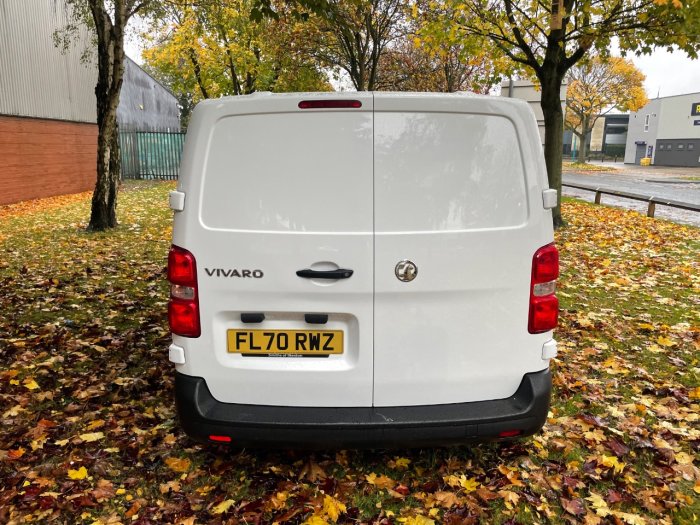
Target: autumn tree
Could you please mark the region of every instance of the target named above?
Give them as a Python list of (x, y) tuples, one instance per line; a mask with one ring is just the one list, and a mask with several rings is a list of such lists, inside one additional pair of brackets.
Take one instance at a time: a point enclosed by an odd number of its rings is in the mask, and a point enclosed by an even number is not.
[(603, 58), (597, 56), (590, 60), (574, 67), (569, 71), (568, 79), (565, 126), (578, 137), (580, 145), (578, 160), (584, 163), (587, 155), (587, 138), (599, 117), (615, 109), (622, 111), (636, 111), (648, 102), (643, 84), (645, 77), (634, 65), (631, 60), (617, 57)]
[[(550, 186), (561, 192), (562, 145), (563, 139), (563, 114), (560, 98), (560, 88), (569, 70), (595, 50), (603, 54), (608, 52), (612, 38), (617, 37), (622, 52), (650, 53), (657, 46), (675, 46), (696, 58), (700, 45), (700, 0), (539, 0), (535, 2), (528, 0), (445, 0), (434, 3), (450, 13), (430, 29), (448, 34), (457, 41), (470, 36), (479, 36), (491, 42), (528, 76), (535, 76), (541, 88), (541, 106), (544, 114), (545, 132), (544, 151)], [(553, 210), (554, 226), (562, 225), (560, 206)]]
[(378, 68), (379, 72), (374, 89), (393, 91), (410, 91), (443, 92), (469, 91), (486, 94), (499, 78), (494, 63), (490, 58), (481, 54), (466, 58), (461, 57), (460, 50), (452, 46), (439, 52), (432, 51), (407, 37), (397, 42), (383, 53)]
[(202, 0), (195, 2), (184, 0), (172, 0), (164, 8), (160, 17), (152, 19), (149, 30), (144, 36), (150, 44), (143, 54), (148, 70), (167, 85), (186, 102), (193, 104), (198, 100), (226, 95), (249, 94), (259, 90), (284, 91), (325, 90), (330, 89), (326, 76), (312, 56), (311, 43), (305, 23), (283, 4), (276, 5), (274, 16), (259, 17), (254, 14), (260, 3), (249, 0), (231, 0), (226, 3)]
[(145, 13), (154, 6), (157, 0), (64, 0), (75, 22), (64, 29), (63, 38), (64, 42), (70, 39), (78, 24), (86, 24), (94, 31), (98, 76), (95, 88), (98, 132), (97, 157), (97, 179), (92, 199), (91, 212), (88, 231), (100, 231), (117, 226), (116, 212), (118, 185), (120, 177), (120, 156), (117, 126), (117, 113), (124, 72), (124, 41), (128, 24), (135, 16)]
[(436, 16), (444, 15), (434, 6), (428, 4), (426, 0), (414, 4), (410, 14), (402, 24), (403, 31), (387, 48), (380, 58), (378, 78), (375, 88), (381, 90), (443, 92), (469, 91), (486, 94), (500, 79), (501, 75), (508, 70), (509, 62), (493, 50), (492, 45), (482, 39), (471, 37), (456, 41), (447, 34), (440, 32), (428, 33), (430, 37), (422, 38), (423, 28), (433, 23)]
[(325, 65), (338, 68), (347, 73), (355, 89), (359, 91), (370, 91), (376, 89), (380, 61), (388, 46), (401, 32), (401, 24), (405, 17), (404, 4), (399, 0), (328, 0), (327, 5), (317, 22), (321, 37), (317, 39), (318, 49), (315, 56)]

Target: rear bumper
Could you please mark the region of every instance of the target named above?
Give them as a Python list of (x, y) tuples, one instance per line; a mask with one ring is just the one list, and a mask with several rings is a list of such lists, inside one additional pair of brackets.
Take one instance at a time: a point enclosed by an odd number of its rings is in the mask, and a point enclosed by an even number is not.
[(505, 399), (453, 404), (397, 407), (337, 408), (291, 407), (222, 403), (213, 398), (204, 379), (176, 373), (176, 403), (181, 425), (189, 436), (201, 442), (211, 442), (209, 435), (230, 436), (232, 445), (250, 447), (315, 448), (353, 448), (414, 447), (453, 444), (498, 439), (503, 431), (520, 430), (518, 437), (532, 435), (541, 429), (547, 417), (552, 383), (550, 371), (546, 369), (540, 372), (526, 374), (515, 394)]

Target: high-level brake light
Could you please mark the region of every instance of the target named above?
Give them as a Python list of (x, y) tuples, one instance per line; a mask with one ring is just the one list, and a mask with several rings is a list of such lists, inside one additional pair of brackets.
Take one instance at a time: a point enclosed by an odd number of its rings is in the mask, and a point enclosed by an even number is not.
[(347, 108), (362, 108), (362, 103), (358, 100), (344, 100), (332, 99), (330, 100), (308, 100), (300, 101), (298, 105), (299, 109), (324, 109)]

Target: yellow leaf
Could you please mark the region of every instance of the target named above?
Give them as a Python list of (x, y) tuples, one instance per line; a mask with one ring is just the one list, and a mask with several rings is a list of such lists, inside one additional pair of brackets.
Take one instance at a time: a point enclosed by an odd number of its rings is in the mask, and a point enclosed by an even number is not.
[(611, 514), (620, 519), (629, 525), (646, 525), (647, 521), (642, 517), (638, 515), (619, 511), (612, 511)]
[(33, 378), (26, 378), (23, 383), (26, 388), (30, 390), (34, 390), (39, 388), (39, 386)]
[(334, 523), (338, 521), (339, 516), (347, 511), (346, 506), (341, 502), (329, 495), (325, 495), (323, 505), (323, 510), (329, 517)]
[(211, 509), (211, 513), (216, 514), (222, 514), (228, 511), (231, 506), (235, 503), (233, 499), (228, 499), (221, 502), (217, 505), (215, 506)]
[(86, 442), (92, 442), (97, 441), (104, 438), (104, 433), (102, 432), (95, 432), (91, 433), (88, 433), (82, 434), (78, 437), (82, 440)]
[(410, 459), (402, 457), (398, 458), (394, 461), (394, 463), (396, 468), (399, 469), (407, 469), (411, 461)]
[(184, 473), (188, 471), (190, 466), (190, 460), (186, 458), (168, 458), (164, 461), (168, 467), (175, 472)]
[(473, 478), (467, 479), (463, 474), (460, 483), (461, 486), (467, 493), (475, 491), (481, 484)]
[(669, 338), (665, 336), (659, 336), (657, 339), (657, 343), (663, 346), (670, 347), (674, 346), (675, 344), (676, 343)]
[(43, 449), (44, 444), (47, 440), (47, 436), (43, 435), (36, 439), (37, 440), (32, 440), (30, 444), (32, 449), (32, 450)]
[(99, 420), (94, 420), (90, 422), (87, 426), (88, 429), (92, 430), (104, 426), (105, 422), (104, 420), (101, 420), (97, 419)]
[(405, 518), (399, 518), (399, 522), (403, 523), (406, 525), (435, 525), (435, 521), (425, 516), (421, 515), (416, 515), (418, 516), (413, 516)]
[[(16, 417), (20, 412), (25, 411), (26, 411), (26, 409), (20, 405), (15, 405), (15, 406), (9, 409), (2, 414), (3, 418), (12, 417)], [(700, 393), (700, 387), (698, 390)], [(691, 398), (692, 396), (692, 391), (691, 393)]]
[(385, 475), (378, 476), (374, 473), (364, 476), (367, 482), (381, 489), (393, 488), (395, 484), (395, 481)]
[(694, 459), (693, 457), (688, 454), (684, 452), (680, 452), (675, 454), (675, 459), (677, 463), (682, 464), (692, 464)]
[(620, 462), (617, 457), (613, 456), (608, 456), (602, 455), (599, 463), (609, 468), (613, 468), (615, 473), (618, 474), (624, 470), (625, 464), (624, 462)]
[(304, 521), (302, 525), (329, 525), (327, 521), (322, 517), (317, 515), (312, 515)]
[(86, 478), (88, 473), (86, 468), (82, 465), (80, 468), (76, 470), (70, 469), (68, 471), (68, 477), (73, 480), (81, 480), (85, 478)]
[(591, 496), (584, 499), (590, 501), (595, 510), (597, 515), (605, 517), (610, 514), (610, 509), (609, 509), (606, 501), (599, 495), (595, 493), (591, 492)]
[(282, 491), (276, 493), (270, 500), (270, 502), (274, 508), (278, 510), (283, 508), (286, 506), (286, 502), (289, 497), (289, 493), (286, 491)]
[(467, 493), (475, 491), (480, 485), (474, 478), (467, 478), (463, 473), (461, 476), (451, 475), (447, 476), (443, 478), (446, 483), (452, 487), (461, 487)]

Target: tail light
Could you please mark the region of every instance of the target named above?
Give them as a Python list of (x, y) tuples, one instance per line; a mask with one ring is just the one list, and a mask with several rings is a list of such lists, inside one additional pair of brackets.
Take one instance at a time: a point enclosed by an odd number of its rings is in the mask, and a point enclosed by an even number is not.
[(555, 294), (556, 288), (556, 283), (559, 273), (559, 260), (558, 251), (553, 243), (537, 250), (533, 257), (529, 310), (528, 331), (533, 334), (546, 332), (555, 328), (557, 324), (558, 314), (558, 300)]
[(180, 247), (172, 245), (168, 255), (168, 279), (171, 285), (170, 298), (168, 308), (169, 323), (171, 332), (178, 335), (195, 338), (201, 335), (200, 325), (196, 268), (196, 260), (192, 253)]

